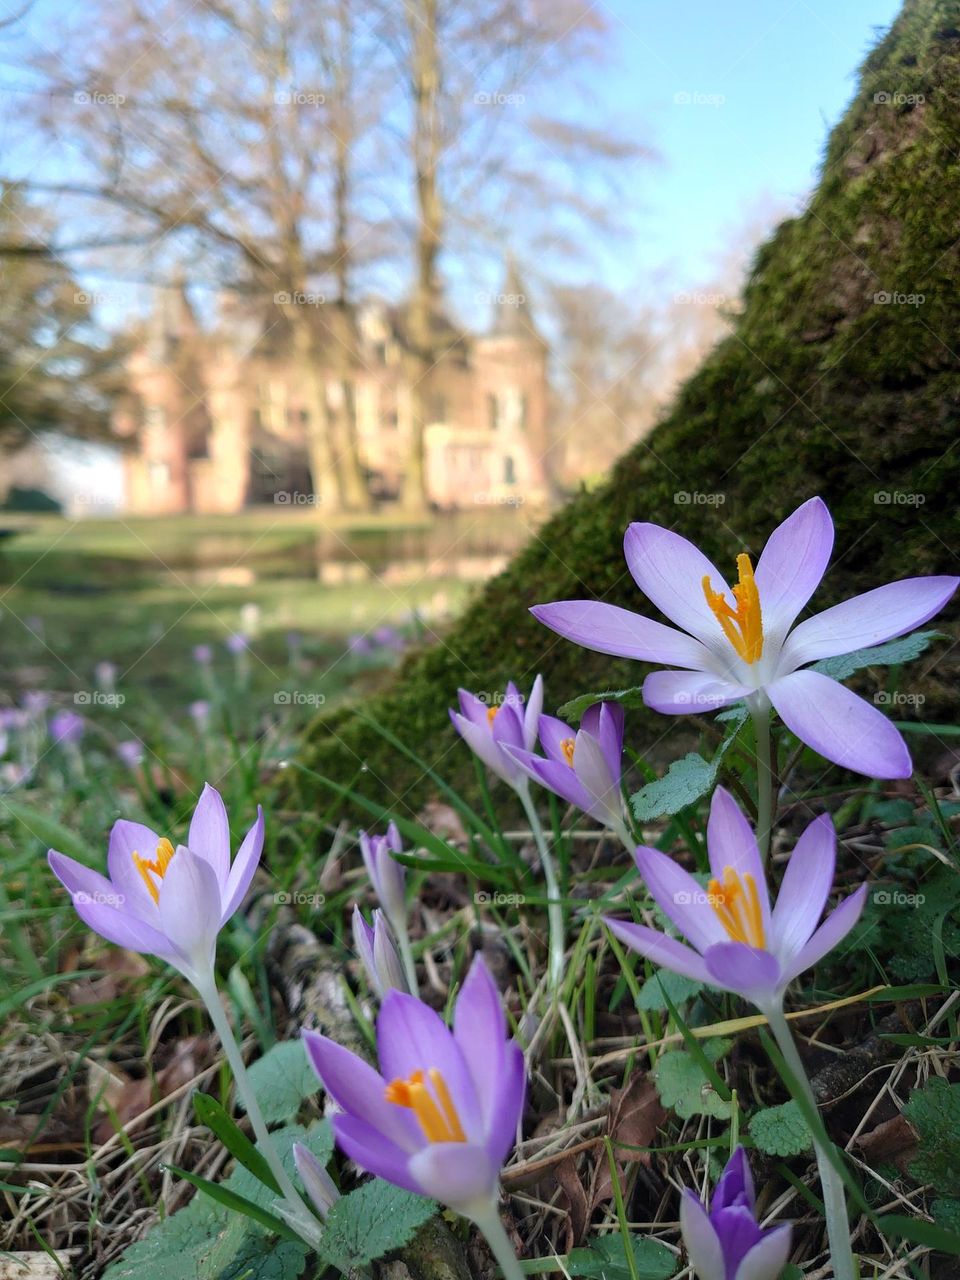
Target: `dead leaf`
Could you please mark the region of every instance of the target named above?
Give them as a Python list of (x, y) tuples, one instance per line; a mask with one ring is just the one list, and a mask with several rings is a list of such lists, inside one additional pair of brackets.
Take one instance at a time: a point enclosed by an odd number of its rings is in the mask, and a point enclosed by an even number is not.
[(426, 829), (439, 838), (457, 847), (466, 847), (470, 841), (459, 814), (450, 806), (437, 801), (427, 803), (418, 815), (418, 819)]
[[(624, 1166), (633, 1162), (650, 1163), (650, 1154), (642, 1149), (652, 1145), (659, 1127), (665, 1121), (667, 1113), (660, 1104), (655, 1086), (647, 1074), (641, 1072), (634, 1075), (623, 1089), (612, 1091), (608, 1117), (607, 1133), (613, 1146), (615, 1161), (623, 1179)], [(598, 1150), (593, 1191), (591, 1199), (591, 1214), (600, 1205), (613, 1198), (613, 1187), (609, 1161), (605, 1148)]]
[[(198, 1076), (210, 1059), (210, 1041), (205, 1035), (186, 1038), (178, 1042), (168, 1063), (154, 1077), (148, 1076), (138, 1079), (128, 1079), (119, 1092), (113, 1109), (116, 1117), (127, 1132), (133, 1130), (137, 1118), (156, 1102), (169, 1095)], [(115, 1132), (115, 1122), (113, 1116), (107, 1116), (97, 1124), (93, 1137), (97, 1143), (106, 1142)]]
[(856, 1144), (873, 1167), (883, 1162), (893, 1161), (902, 1172), (907, 1173), (906, 1166), (916, 1153), (918, 1142), (917, 1134), (907, 1120), (901, 1113), (877, 1125), (873, 1129), (856, 1139)]
[(102, 971), (102, 976), (94, 979), (86, 979), (70, 984), (67, 989), (70, 1002), (76, 1006), (110, 1003), (126, 992), (139, 979), (150, 972), (150, 965), (142, 955), (112, 946), (84, 956), (83, 968), (95, 968)]
[(566, 1201), (567, 1216), (563, 1224), (565, 1238), (562, 1251), (567, 1253), (582, 1242), (590, 1220), (590, 1205), (587, 1193), (577, 1169), (577, 1160), (575, 1156), (568, 1156), (555, 1167), (553, 1174), (562, 1191)]

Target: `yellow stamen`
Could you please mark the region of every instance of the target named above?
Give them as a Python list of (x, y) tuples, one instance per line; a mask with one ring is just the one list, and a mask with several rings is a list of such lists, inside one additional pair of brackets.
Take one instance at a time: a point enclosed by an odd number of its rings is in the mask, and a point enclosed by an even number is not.
[(488, 725), (491, 727), (500, 708), (498, 705), (492, 705), (487, 710)]
[(158, 880), (162, 881), (175, 852), (174, 848), (168, 839), (162, 838), (157, 845), (155, 860), (151, 861), (140, 856), (135, 850), (132, 854), (132, 859), (155, 903), (159, 903), (159, 886), (150, 876), (155, 876)]
[(426, 1073), (433, 1088), (433, 1094), (425, 1082), (423, 1070), (414, 1071), (407, 1080), (397, 1079), (388, 1084), (385, 1091), (385, 1100), (389, 1103), (411, 1109), (414, 1113), (427, 1140), (432, 1143), (441, 1142), (454, 1142), (465, 1143), (467, 1139), (447, 1085), (440, 1071), (431, 1067)]
[(702, 586), (707, 603), (717, 619), (726, 637), (740, 657), (749, 664), (756, 662), (761, 656), (763, 648), (763, 633), (760, 600), (749, 555), (743, 553), (737, 556), (738, 581), (733, 588), (737, 608), (731, 607), (723, 593), (711, 588), (709, 576), (705, 575), (702, 580)]
[(725, 866), (722, 882), (713, 877), (708, 884), (709, 901), (730, 939), (757, 948), (766, 949), (765, 933), (758, 889), (753, 876), (747, 873), (740, 876), (731, 866)]
[(560, 745), (563, 755), (567, 764), (572, 768), (574, 762), (575, 738), (568, 737), (561, 740)]

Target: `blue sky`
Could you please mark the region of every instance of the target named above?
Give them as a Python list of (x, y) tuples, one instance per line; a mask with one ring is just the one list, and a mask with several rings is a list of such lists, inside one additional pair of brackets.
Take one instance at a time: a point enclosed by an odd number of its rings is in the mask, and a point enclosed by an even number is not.
[[(900, 9), (896, 0), (688, 0), (670, 5), (659, 0), (602, 0), (613, 29), (615, 56), (602, 78), (597, 105), (622, 128), (657, 147), (661, 162), (638, 168), (632, 242), (618, 254), (616, 273), (638, 285), (659, 270), (676, 288), (708, 282), (727, 245), (758, 217), (769, 223), (777, 210), (793, 211), (813, 185), (826, 136), (853, 94), (857, 65)], [(689, 93), (690, 102), (674, 100)]]

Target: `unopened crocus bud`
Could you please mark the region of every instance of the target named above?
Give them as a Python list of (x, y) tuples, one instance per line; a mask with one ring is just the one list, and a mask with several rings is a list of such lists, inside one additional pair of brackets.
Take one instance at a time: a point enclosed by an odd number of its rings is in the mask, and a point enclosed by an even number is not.
[(334, 1202), (340, 1198), (340, 1194), (331, 1177), (317, 1159), (303, 1144), (295, 1143), (293, 1147), (294, 1160), (297, 1171), (311, 1201), (321, 1218), (325, 1218)]
[(352, 920), (355, 948), (362, 962), (372, 989), (381, 997), (390, 989), (406, 991), (407, 986), (397, 945), (387, 920), (382, 910), (375, 910), (372, 925), (367, 923), (359, 908), (355, 905)]
[(360, 846), (364, 862), (375, 892), (382, 908), (393, 929), (398, 933), (405, 928), (406, 916), (405, 885), (406, 868), (391, 855), (402, 851), (402, 845), (397, 825), (391, 821), (385, 835), (360, 833)]

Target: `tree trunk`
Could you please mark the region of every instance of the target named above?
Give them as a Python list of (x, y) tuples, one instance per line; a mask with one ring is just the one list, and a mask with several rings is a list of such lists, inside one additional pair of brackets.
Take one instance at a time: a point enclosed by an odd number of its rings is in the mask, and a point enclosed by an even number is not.
[(425, 448), (426, 406), (426, 380), (436, 358), (432, 321), (438, 294), (437, 266), (442, 234), (442, 206), (436, 177), (441, 147), (439, 107), (440, 77), (437, 20), (437, 0), (406, 0), (406, 15), (411, 44), (411, 82), (414, 105), (413, 155), (418, 222), (414, 286), (408, 315), (407, 354), (411, 415), (409, 448), (403, 492), (403, 506), (414, 513), (426, 510), (428, 503)]
[(325, 515), (339, 514), (346, 506), (337, 469), (324, 383), (321, 374), (312, 330), (295, 303), (286, 310), (291, 322), (295, 356), (302, 383), (308, 416), (306, 439), (314, 492), (318, 511)]

